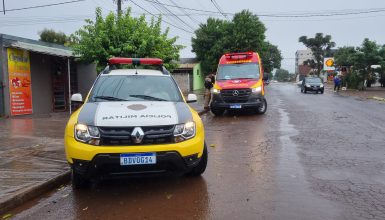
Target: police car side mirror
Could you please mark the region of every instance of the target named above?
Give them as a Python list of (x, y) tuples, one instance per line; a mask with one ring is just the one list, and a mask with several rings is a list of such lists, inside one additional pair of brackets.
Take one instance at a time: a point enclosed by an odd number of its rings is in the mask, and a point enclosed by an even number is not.
[(197, 96), (194, 94), (188, 94), (187, 101), (187, 103), (192, 103), (197, 101)]
[(80, 93), (76, 93), (71, 96), (71, 101), (74, 102), (83, 103), (82, 95)]

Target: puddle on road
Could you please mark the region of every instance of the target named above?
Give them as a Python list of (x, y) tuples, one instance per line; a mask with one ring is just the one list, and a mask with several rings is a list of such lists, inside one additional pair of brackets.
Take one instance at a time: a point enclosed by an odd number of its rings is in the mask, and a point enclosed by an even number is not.
[(300, 134), (289, 121), (289, 117), (287, 113), (280, 102), (278, 109), (279, 114), (281, 119), (279, 127), (280, 133), (281, 153), (280, 151), (277, 175), (277, 183), (280, 191), (277, 195), (277, 211), (278, 219), (335, 219), (339, 213), (335, 206), (332, 202), (319, 197), (316, 194), (312, 193), (305, 175), (303, 166), (300, 164), (297, 145), (290, 138)]

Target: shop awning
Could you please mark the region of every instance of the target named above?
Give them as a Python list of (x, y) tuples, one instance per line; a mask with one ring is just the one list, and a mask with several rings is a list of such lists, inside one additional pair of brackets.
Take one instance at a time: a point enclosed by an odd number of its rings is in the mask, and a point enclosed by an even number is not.
[(13, 41), (9, 47), (15, 48), (22, 49), (39, 53), (56, 56), (65, 57), (74, 57), (73, 52), (70, 50), (63, 49), (36, 44), (28, 43), (19, 41), (15, 41), (14, 43)]

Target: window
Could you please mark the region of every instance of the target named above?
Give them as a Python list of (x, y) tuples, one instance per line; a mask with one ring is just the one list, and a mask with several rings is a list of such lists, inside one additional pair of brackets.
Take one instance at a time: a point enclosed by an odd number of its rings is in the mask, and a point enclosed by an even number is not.
[(241, 63), (239, 64), (228, 64), (220, 65), (218, 71), (217, 80), (238, 79), (245, 79), (243, 78), (252, 79), (259, 79), (260, 74), (259, 67), (258, 63)]
[(92, 91), (91, 97), (90, 101), (145, 101), (165, 101), (180, 102), (182, 99), (179, 90), (171, 77), (165, 76), (149, 76), (137, 75), (123, 76), (112, 75), (110, 76), (103, 76), (98, 79)]

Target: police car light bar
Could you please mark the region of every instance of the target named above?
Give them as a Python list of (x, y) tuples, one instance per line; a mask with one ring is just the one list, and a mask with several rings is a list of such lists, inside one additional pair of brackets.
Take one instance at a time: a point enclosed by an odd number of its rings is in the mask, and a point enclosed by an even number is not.
[(109, 63), (110, 65), (123, 64), (142, 65), (159, 65), (159, 66), (163, 65), (163, 60), (158, 58), (127, 58), (119, 57), (109, 58)]

